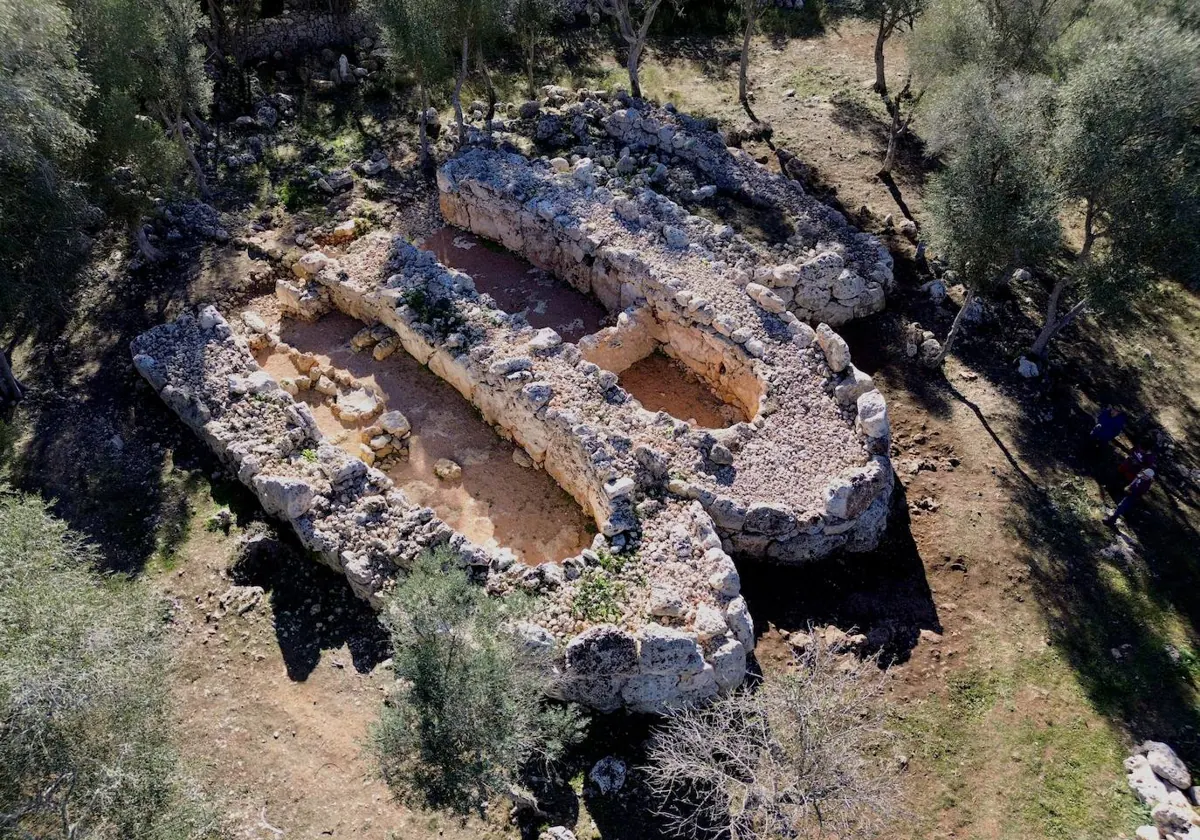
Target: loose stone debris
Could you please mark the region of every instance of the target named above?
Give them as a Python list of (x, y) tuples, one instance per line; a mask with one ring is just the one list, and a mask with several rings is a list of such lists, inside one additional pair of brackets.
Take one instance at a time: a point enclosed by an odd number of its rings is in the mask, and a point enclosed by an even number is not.
[(1138, 828), (1136, 834), (1138, 840), (1200, 840), (1200, 788), (1193, 786), (1192, 774), (1171, 747), (1162, 742), (1146, 741), (1124, 762), (1128, 783), (1139, 801), (1151, 809), (1152, 824)]

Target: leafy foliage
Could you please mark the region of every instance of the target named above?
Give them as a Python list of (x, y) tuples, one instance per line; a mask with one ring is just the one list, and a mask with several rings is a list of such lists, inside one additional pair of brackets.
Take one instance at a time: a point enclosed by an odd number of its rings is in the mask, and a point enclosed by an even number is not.
[(550, 678), (548, 664), (538, 652), (521, 644), (511, 629), (521, 612), (519, 603), (489, 597), (482, 588), (472, 584), (446, 553), (438, 552), (422, 556), (386, 603), (383, 614), (392, 634), (397, 690), (388, 701), (373, 732), (373, 748), (380, 761), (384, 776), (403, 798), (422, 807), (444, 808), (463, 814), (484, 808), (488, 800), (517, 783), (521, 769), (530, 761), (552, 763), (583, 734), (581, 719), (573, 709), (546, 707), (542, 698)]
[(615, 579), (608, 569), (600, 568), (586, 570), (575, 590), (571, 606), (571, 612), (574, 617), (599, 622), (613, 622), (621, 619), (622, 605), (628, 595), (625, 584)]
[(983, 70), (961, 73), (954, 91), (940, 99), (930, 122), (938, 128), (931, 138), (931, 147), (947, 154), (948, 164), (932, 182), (927, 196), (931, 241), (970, 290), (983, 293), (1007, 269), (1034, 263), (1051, 252), (1058, 242), (1057, 197), (1036, 153), (1046, 133), (1046, 89), (1033, 80), (1014, 78), (995, 88)]
[(162, 608), (135, 582), (101, 580), (88, 569), (97, 558), (87, 546), (33, 498), (0, 496), (0, 835), (9, 836), (167, 840), (219, 837), (219, 827), (182, 779), (170, 739), (168, 659), (162, 640)]
[(1098, 244), (1082, 274), (1083, 285), (1095, 305), (1114, 307), (1148, 286), (1145, 278), (1170, 274), (1180, 279), (1200, 280), (1200, 247), (1193, 233), (1200, 227), (1200, 147), (1194, 134), (1200, 122), (1200, 37), (1166, 22), (1150, 20), (1120, 40), (1098, 47), (1071, 71), (1062, 90), (1058, 127), (1054, 140), (1058, 176), (1066, 195), (1088, 208), (1085, 235)]
[(26, 308), (38, 309), (53, 301), (85, 252), (88, 242), (79, 232), (88, 209), (84, 193), (72, 179), (73, 165), (91, 136), (82, 122), (82, 112), (93, 87), (75, 61), (71, 17), (59, 4), (48, 0), (0, 0), (0, 231), (0, 322), (8, 321)]

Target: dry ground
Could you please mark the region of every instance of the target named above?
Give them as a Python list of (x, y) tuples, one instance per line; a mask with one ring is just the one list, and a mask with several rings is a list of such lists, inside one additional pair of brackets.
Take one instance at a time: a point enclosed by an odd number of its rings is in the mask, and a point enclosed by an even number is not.
[[(1085, 322), (1062, 340), (1046, 377), (1030, 382), (1015, 375), (1014, 358), (1030, 337), (1043, 288), (1016, 289), (964, 343), (942, 379), (903, 358), (901, 330), (912, 319), (944, 333), (955, 307), (929, 304), (905, 275), (887, 313), (846, 331), (858, 364), (873, 374), (889, 401), (895, 435), (894, 462), (902, 484), (886, 545), (873, 555), (796, 570), (744, 567), (747, 596), (763, 634), (759, 655), (765, 671), (782, 666), (787, 649), (783, 634), (815, 622), (859, 627), (881, 646), (892, 667), (895, 724), (902, 736), (910, 810), (887, 836), (905, 838), (1110, 838), (1128, 835), (1143, 815), (1124, 786), (1120, 762), (1133, 740), (1152, 736), (1170, 741), (1200, 767), (1198, 536), (1197, 488), (1187, 472), (1200, 466), (1200, 304), (1192, 292), (1172, 288), (1118, 325)], [(76, 320), (52, 328), (17, 354), (18, 371), (39, 390), (13, 420), (8, 479), (58, 500), (57, 511), (102, 546), (115, 569), (151, 575), (176, 603), (177, 695), (182, 747), (192, 769), (227, 811), (239, 836), (414, 838), (511, 835), (501, 819), (466, 826), (394, 804), (361, 750), (383, 690), (383, 640), (371, 616), (335, 576), (285, 551), (279, 561), (230, 572), (237, 535), (260, 514), (131, 372), (126, 345), (132, 335), (202, 300), (216, 300), (230, 309), (270, 290), (270, 269), (232, 246), (198, 251), (167, 273), (132, 276), (121, 273), (119, 254), (91, 285)], [(874, 174), (882, 150), (881, 109), (864, 84), (871, 76), (870, 35), (848, 26), (841, 33), (776, 45), (761, 38), (753, 62), (757, 113), (775, 126), (775, 142), (800, 155), (847, 208), (869, 207), (873, 229), (898, 207)], [(1139, 441), (1161, 428), (1173, 441), (1166, 478), (1117, 533), (1098, 523), (1116, 488), (1113, 451), (1086, 452), (1087, 411), (1115, 397), (1128, 406)], [(644, 69), (648, 93), (675, 98), (681, 106), (740, 122), (729, 44), (657, 44)], [(632, 818), (641, 804), (600, 800), (574, 776), (570, 787), (584, 792), (582, 813), (565, 798), (559, 812), (585, 838), (654, 837), (658, 829)], [(599, 720), (580, 766), (608, 751), (636, 760), (645, 723), (618, 716)], [(919, 222), (919, 193), (928, 165), (910, 148), (896, 180)], [(235, 584), (264, 587), (264, 598), (245, 613), (218, 615), (220, 599)], [(223, 505), (237, 514), (231, 537), (204, 526)], [(619, 65), (602, 51), (590, 57), (586, 74), (601, 79)], [(893, 49), (892, 76), (902, 73), (901, 51)]]

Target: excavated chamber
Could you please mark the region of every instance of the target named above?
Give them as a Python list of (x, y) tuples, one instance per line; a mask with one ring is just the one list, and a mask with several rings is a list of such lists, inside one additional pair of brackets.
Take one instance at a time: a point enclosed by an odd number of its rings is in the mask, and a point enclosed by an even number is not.
[[(751, 421), (720, 430), (695, 430), (664, 417), (646, 424), (647, 445), (663, 452), (670, 463), (666, 491), (701, 502), (734, 552), (785, 562), (803, 562), (838, 550), (861, 551), (874, 549), (885, 527), (893, 479), (886, 453), (890, 432), (884, 400), (869, 377), (853, 367), (845, 341), (824, 324), (813, 330), (798, 319), (772, 290), (749, 279), (755, 274), (722, 259), (733, 232), (691, 215), (668, 199), (649, 190), (627, 195), (595, 185), (586, 166), (562, 173), (546, 163), (492, 150), (473, 149), (444, 164), (438, 177), (442, 214), (453, 224), (497, 242), (594, 296), (619, 315), (617, 326), (580, 341), (584, 357), (622, 365), (645, 352), (651, 341), (679, 359), (728, 401), (742, 407)], [(809, 276), (844, 275), (844, 262), (831, 251), (796, 270)]]

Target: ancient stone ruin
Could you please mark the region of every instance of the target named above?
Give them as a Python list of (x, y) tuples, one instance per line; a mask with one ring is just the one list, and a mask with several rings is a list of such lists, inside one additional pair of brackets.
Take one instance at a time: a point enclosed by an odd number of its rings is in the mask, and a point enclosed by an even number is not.
[[(755, 636), (731, 554), (790, 564), (875, 547), (886, 526), (892, 486), (887, 407), (868, 376), (853, 368), (845, 341), (822, 322), (815, 330), (799, 318), (817, 288), (830, 290), (827, 302), (881, 298), (891, 273), (875, 245), (861, 238), (828, 245), (798, 264), (776, 262), (774, 256), (648, 189), (618, 192), (594, 184), (584, 160), (573, 166), (477, 148), (447, 163), (439, 173), (442, 212), (449, 222), (495, 241), (605, 304), (615, 324), (572, 344), (503, 310), (465, 274), (445, 267), (432, 254), (381, 231), (362, 236), (344, 249), (312, 250), (294, 265), (295, 279), (278, 281), (276, 294), (286, 315), (313, 320), (334, 309), (358, 319), (378, 360), (401, 348), (460, 393), (537, 468), (546, 471), (596, 523), (593, 547), (557, 562), (526, 565), (509, 550), (480, 547), (403, 494), (372, 462), (403, 453), (408, 428), (403, 405), (385, 406), (371, 394), (340, 391), (311, 356), (284, 344), (277, 333), (247, 318), (249, 341), (288, 354), (297, 373), (278, 382), (255, 362), (250, 345), (212, 307), (153, 329), (132, 344), (136, 367), (165, 400), (322, 562), (345, 574), (357, 594), (374, 602), (423, 550), (443, 545), (492, 592), (526, 589), (545, 599), (536, 622), (519, 628), (528, 644), (555, 650), (559, 695), (604, 710), (656, 711), (712, 697), (741, 683)], [(619, 384), (619, 372), (658, 349), (685, 366), (742, 419), (727, 428), (706, 429), (644, 407)], [(358, 458), (329, 443), (297, 393), (304, 388), (326, 393), (337, 410), (371, 423)], [(619, 590), (619, 602), (594, 609), (599, 584)]]

